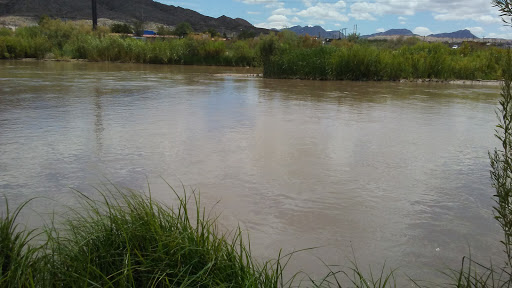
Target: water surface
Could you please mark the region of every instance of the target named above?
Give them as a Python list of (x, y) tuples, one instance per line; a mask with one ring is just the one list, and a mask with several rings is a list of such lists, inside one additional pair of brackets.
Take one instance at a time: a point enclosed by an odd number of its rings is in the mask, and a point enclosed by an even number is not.
[(224, 229), (233, 229), (238, 222), (250, 234), (254, 251), (258, 258), (275, 257), (281, 247), (287, 251), (318, 246), (322, 248), (298, 254), (290, 269), (303, 269), (319, 276), (325, 271), (317, 256), (329, 264), (347, 264), (354, 251), (360, 266), (388, 264), (417, 279), (435, 279), (433, 270), (457, 266), (470, 249), (474, 258), (486, 263), (492, 256), (495, 263), (501, 263), (500, 231), (492, 217), (492, 189), (490, 185), (488, 151), (498, 144), (492, 135), (496, 121), (494, 112), (499, 96), (499, 87), (467, 86), (435, 84), (274, 80), (232, 76), (233, 73), (255, 73), (248, 69), (91, 63), (18, 62), (0, 61), (0, 194), (5, 194), (13, 205), (34, 196), (41, 196), (56, 200), (52, 202), (37, 200), (30, 207), (42, 216), (59, 206), (74, 203), (71, 188), (93, 193), (92, 187), (107, 179), (119, 185), (145, 190), (149, 180), (153, 191), (163, 202), (172, 199), (160, 176), (176, 187), (185, 186), (200, 189), (204, 204), (219, 211)]

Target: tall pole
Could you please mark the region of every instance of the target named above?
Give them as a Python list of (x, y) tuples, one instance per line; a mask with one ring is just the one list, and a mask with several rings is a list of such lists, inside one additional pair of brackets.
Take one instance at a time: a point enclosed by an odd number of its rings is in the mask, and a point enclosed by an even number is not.
[(93, 26), (93, 30), (96, 30), (97, 26), (97, 0), (92, 0), (92, 16)]

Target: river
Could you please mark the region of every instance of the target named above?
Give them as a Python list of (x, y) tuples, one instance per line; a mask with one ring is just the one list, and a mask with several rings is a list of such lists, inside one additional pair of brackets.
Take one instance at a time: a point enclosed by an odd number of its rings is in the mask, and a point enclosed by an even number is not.
[(153, 193), (166, 203), (171, 195), (162, 178), (178, 189), (182, 185), (200, 190), (204, 205), (218, 211), (222, 228), (233, 229), (238, 224), (250, 234), (254, 254), (260, 259), (275, 258), (280, 248), (287, 250), (321, 247), (296, 254), (290, 270), (303, 269), (316, 277), (326, 271), (317, 257), (329, 264), (349, 265), (354, 256), (360, 266), (379, 270), (382, 263), (416, 279), (435, 280), (436, 269), (459, 268), (462, 257), (470, 254), (476, 260), (501, 264), (500, 230), (492, 215), (493, 190), (490, 184), (488, 152), (498, 144), (493, 135), (497, 121), (495, 111), (499, 96), (499, 87), (425, 83), (333, 82), (261, 79), (242, 75), (258, 72), (250, 69), (122, 64), (0, 61), (0, 195), (6, 195), (13, 206), (32, 197), (44, 197), (33, 202), (29, 210), (43, 218), (56, 207), (73, 203), (75, 188), (88, 194), (107, 179), (118, 185), (144, 190), (149, 182)]

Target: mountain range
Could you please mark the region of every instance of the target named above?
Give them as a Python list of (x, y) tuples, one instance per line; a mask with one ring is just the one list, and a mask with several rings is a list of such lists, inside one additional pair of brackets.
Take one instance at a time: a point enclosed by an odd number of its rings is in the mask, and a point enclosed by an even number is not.
[(339, 38), (342, 36), (340, 31), (327, 31), (323, 28), (320, 26), (304, 26), (306, 27), (298, 26), (293, 26), (293, 27), (282, 29), (283, 30), (289, 30), (299, 35), (303, 35), (318, 36), (322, 38)]
[[(341, 31), (327, 31), (320, 26), (296, 26), (289, 28), (284, 29), (292, 31), (300, 35), (319, 36), (323, 38), (338, 38), (342, 36)], [(455, 32), (435, 34), (428, 35), (428, 37), (445, 38), (462, 39), (466, 38), (477, 39), (477, 37), (468, 30), (464, 28), (464, 30), (455, 31)], [(369, 38), (379, 36), (420, 36), (407, 29), (391, 29), (386, 31), (368, 35), (360, 36), (363, 38)]]
[(375, 34), (361, 36), (364, 38), (367, 38), (379, 36), (418, 36), (411, 31), (407, 29), (391, 29), (384, 32), (375, 33)]
[[(431, 34), (426, 37), (442, 38), (465, 39), (469, 38), (472, 39), (479, 39), (468, 30), (464, 29), (465, 30), (460, 30), (453, 32), (447, 33)], [(390, 29), (390, 30), (383, 32), (367, 35), (362, 36), (363, 38), (367, 38), (379, 36), (420, 36), (415, 34), (411, 31), (407, 29)]]
[[(257, 33), (268, 33), (268, 29), (258, 28), (242, 18), (232, 18), (225, 16), (215, 18), (203, 15), (195, 11), (176, 6), (163, 4), (152, 0), (97, 0), (98, 17), (125, 22), (139, 21), (156, 23), (174, 26), (182, 22), (188, 22), (197, 31), (203, 31), (212, 28), (221, 33), (228, 32), (253, 31)], [(90, 1), (86, 0), (0, 0), (0, 16), (11, 16), (32, 17), (36, 18), (45, 15), (52, 17), (75, 20), (84, 19), (91, 19), (92, 10)], [(340, 31), (327, 31), (320, 26), (295, 26), (287, 29), (301, 35), (318, 36), (322, 38), (339, 38), (343, 36)], [(454, 32), (428, 35), (430, 37), (459, 39), (462, 38), (478, 38), (468, 30), (460, 30)], [(407, 29), (391, 29), (384, 32), (361, 36), (365, 38), (380, 36), (419, 36)]]
[[(98, 17), (125, 22), (141, 21), (158, 23), (167, 25), (174, 26), (182, 22), (188, 22), (197, 31), (202, 31), (212, 28), (222, 33), (227, 32), (238, 32), (242, 30), (253, 31), (257, 33), (265, 33), (269, 30), (255, 27), (244, 19), (238, 18), (234, 19), (226, 16), (222, 16), (217, 18), (206, 16), (192, 10), (171, 5), (167, 5), (151, 0), (97, 0)], [(57, 18), (62, 18), (74, 20), (85, 19), (91, 19), (92, 10), (91, 1), (85, 0), (0, 0), (0, 16), (40, 17), (44, 15)]]

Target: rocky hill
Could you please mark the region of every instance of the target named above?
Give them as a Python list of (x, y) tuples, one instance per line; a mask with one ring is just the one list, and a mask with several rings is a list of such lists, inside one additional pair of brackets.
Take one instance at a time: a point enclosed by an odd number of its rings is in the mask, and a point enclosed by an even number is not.
[[(196, 31), (203, 31), (209, 28), (213, 28), (222, 33), (227, 32), (238, 32), (242, 30), (246, 30), (253, 31), (257, 33), (265, 33), (269, 30), (255, 27), (244, 19), (237, 18), (235, 19), (225, 16), (216, 18), (205, 16), (192, 10), (171, 5), (167, 5), (151, 0), (97, 0), (98, 12), (98, 17), (125, 22), (139, 21), (152, 22), (173, 26), (182, 22), (189, 22)], [(0, 0), (0, 16), (39, 17), (43, 15), (47, 15), (51, 17), (75, 20), (84, 19), (91, 19), (92, 8), (90, 0)]]
[(367, 38), (379, 36), (415, 36), (415, 34), (411, 31), (407, 29), (391, 29), (384, 32), (377, 33), (369, 35), (362, 36), (363, 38)]
[(478, 37), (477, 37), (468, 30), (466, 29), (462, 30), (461, 30), (449, 33), (433, 34), (429, 35), (429, 37), (443, 38), (447, 38), (464, 39), (464, 38), (471, 39), (478, 39)]
[(288, 28), (282, 30), (289, 30), (294, 32), (299, 35), (303, 35), (318, 36), (322, 38), (339, 38), (341, 34), (340, 33), (339, 31), (327, 31), (323, 28), (320, 26), (304, 26), (306, 27), (298, 26), (295, 26)]

